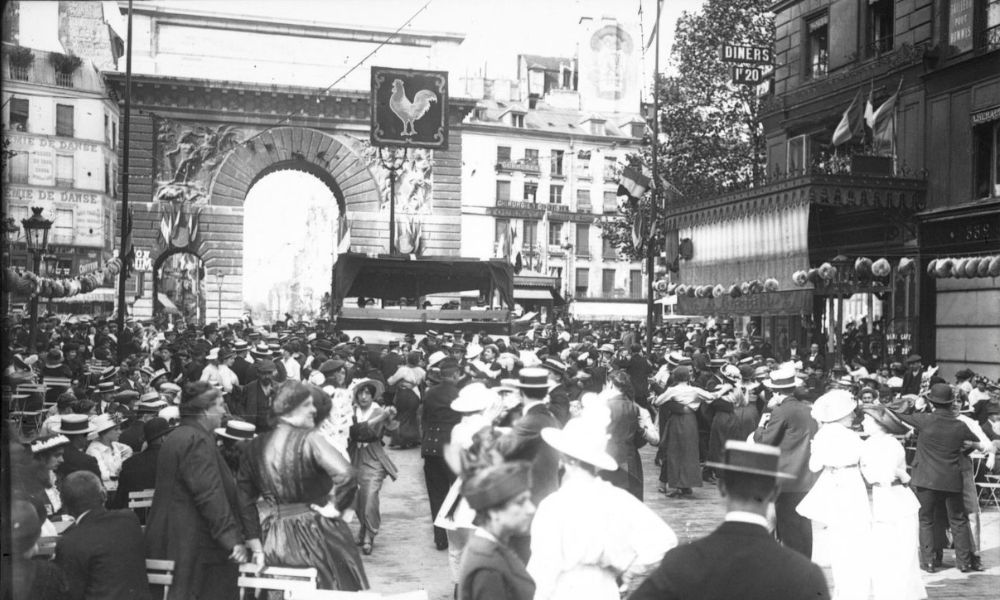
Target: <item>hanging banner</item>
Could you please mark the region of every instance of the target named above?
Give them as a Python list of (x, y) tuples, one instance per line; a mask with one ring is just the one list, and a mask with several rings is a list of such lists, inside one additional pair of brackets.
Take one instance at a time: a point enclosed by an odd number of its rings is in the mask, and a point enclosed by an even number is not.
[(448, 73), (443, 71), (422, 71), (376, 67), (371, 68), (371, 143), (377, 146), (401, 146), (419, 148), (448, 149)]

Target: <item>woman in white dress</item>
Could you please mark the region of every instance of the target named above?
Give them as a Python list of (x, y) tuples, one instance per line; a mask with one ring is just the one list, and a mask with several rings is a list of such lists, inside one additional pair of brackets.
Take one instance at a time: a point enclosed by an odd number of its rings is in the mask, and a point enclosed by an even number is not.
[(860, 471), (862, 441), (859, 435), (850, 429), (857, 404), (851, 393), (845, 390), (834, 390), (819, 396), (812, 409), (812, 416), (821, 425), (812, 442), (809, 466), (813, 472), (822, 472), (811, 490), (795, 509), (803, 516), (827, 525), (828, 554), (833, 572), (833, 600), (865, 600), (869, 598), (870, 581), (868, 553), (871, 524), (871, 517), (866, 487)]
[(862, 446), (861, 470), (864, 477), (872, 486), (872, 526), (871, 549), (873, 560), (878, 560), (878, 568), (872, 570), (872, 586), (875, 600), (921, 600), (928, 597), (921, 579), (918, 551), (919, 542), (918, 503), (915, 494), (905, 485), (911, 480), (906, 468), (904, 447), (893, 435), (902, 435), (908, 431), (907, 427), (882, 405), (864, 406), (863, 429), (869, 436)]
[(110, 492), (117, 490), (118, 478), (123, 462), (133, 455), (133, 450), (128, 446), (118, 442), (121, 431), (120, 424), (107, 414), (100, 414), (93, 421), (97, 438), (90, 442), (86, 452), (97, 460), (103, 484), (106, 490)]

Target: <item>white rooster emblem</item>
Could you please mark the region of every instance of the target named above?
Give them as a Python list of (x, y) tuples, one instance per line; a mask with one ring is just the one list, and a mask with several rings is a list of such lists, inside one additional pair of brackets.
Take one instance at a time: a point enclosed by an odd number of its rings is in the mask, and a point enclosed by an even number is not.
[(395, 79), (392, 85), (392, 94), (389, 101), (389, 107), (403, 123), (403, 129), (400, 135), (406, 137), (418, 135), (414, 127), (414, 123), (424, 117), (428, 111), (431, 103), (437, 102), (437, 96), (430, 90), (421, 90), (416, 93), (412, 102), (407, 98), (403, 80)]

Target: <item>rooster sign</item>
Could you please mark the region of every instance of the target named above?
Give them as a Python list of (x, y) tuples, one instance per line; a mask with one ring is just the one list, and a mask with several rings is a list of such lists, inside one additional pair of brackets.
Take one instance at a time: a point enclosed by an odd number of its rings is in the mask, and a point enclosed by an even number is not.
[(371, 93), (372, 97), (371, 132), (371, 143), (376, 146), (405, 146), (417, 148), (447, 149), (448, 129), (447, 115), (448, 111), (447, 72), (406, 70), (378, 67), (372, 67)]

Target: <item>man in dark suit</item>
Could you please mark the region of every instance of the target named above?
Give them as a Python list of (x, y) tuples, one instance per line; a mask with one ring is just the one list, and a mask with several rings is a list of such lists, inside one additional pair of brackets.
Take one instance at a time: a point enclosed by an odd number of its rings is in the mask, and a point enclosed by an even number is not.
[(631, 596), (630, 600), (727, 600), (731, 598), (746, 600), (823, 600), (831, 597), (822, 569), (800, 554), (777, 544), (768, 532), (767, 506), (778, 495), (777, 477), (790, 481), (791, 477), (779, 471), (779, 451), (775, 448), (730, 440), (726, 443), (724, 463), (710, 463), (720, 473), (719, 488), (726, 501), (727, 511), (725, 522), (707, 537), (668, 551), (660, 565)]
[[(451, 409), (451, 402), (457, 398), (459, 393), (458, 384), (462, 374), (458, 364), (449, 358), (440, 363), (441, 382), (426, 391), (423, 401), (421, 456), (424, 460), (424, 472), (431, 512), (431, 522), (435, 519), (448, 492), (456, 477), (445, 460), (443, 451), (444, 445), (450, 442), (452, 428), (461, 420), (461, 414)], [(434, 526), (434, 537), (435, 545), (438, 550), (444, 550), (448, 548), (447, 532), (442, 528)]]
[(803, 361), (803, 367), (806, 369), (826, 368), (826, 364), (825, 357), (820, 350), (819, 344), (815, 343), (811, 344), (809, 354)]
[(791, 369), (782, 368), (772, 372), (764, 385), (774, 393), (769, 404), (773, 411), (764, 415), (761, 426), (754, 433), (754, 442), (779, 447), (781, 451), (779, 470), (795, 477), (781, 482), (775, 504), (777, 537), (786, 546), (800, 552), (807, 558), (812, 558), (812, 525), (810, 520), (798, 514), (795, 509), (811, 488), (816, 478), (809, 468), (810, 444), (818, 429), (818, 425), (811, 415), (811, 407), (792, 395), (801, 382)]
[(97, 430), (89, 423), (87, 415), (77, 414), (61, 415), (59, 424), (52, 428), (53, 433), (65, 435), (71, 441), (65, 448), (63, 456), (63, 463), (57, 468), (56, 473), (58, 477), (63, 478), (76, 471), (88, 471), (100, 477), (100, 471), (96, 458), (85, 453), (88, 446), (87, 434)]
[(240, 386), (245, 386), (253, 380), (256, 376), (253, 364), (247, 357), (249, 349), (249, 345), (246, 341), (240, 340), (236, 340), (233, 345), (232, 349), (236, 356), (230, 369), (236, 374)]
[(231, 410), (235, 415), (255, 425), (258, 434), (270, 431), (272, 427), (269, 423), (269, 412), (277, 386), (273, 381), (277, 370), (275, 363), (269, 359), (258, 360), (255, 366), (256, 372), (256, 379), (252, 381), (244, 388), (243, 399), (237, 410)]
[(67, 511), (77, 521), (60, 536), (56, 546), (55, 561), (65, 572), (71, 593), (69, 597), (75, 600), (147, 600), (151, 597), (145, 571), (142, 530), (135, 514), (128, 510), (107, 511), (104, 507), (106, 496), (100, 478), (86, 471), (69, 474), (61, 488), (62, 499)]
[(251, 551), (256, 562), (263, 560), (258, 513), (254, 504), (242, 506), (234, 477), (215, 444), (213, 432), (221, 423), (225, 408), (221, 393), (206, 382), (186, 383), (180, 405), (181, 423), (165, 440), (157, 459), (157, 477), (152, 506), (147, 520), (146, 547), (148, 558), (173, 560), (176, 564), (169, 599), (192, 599), (237, 598), (237, 563), (247, 562)]
[[(128, 507), (128, 493), (155, 488), (159, 452), (163, 442), (163, 436), (172, 431), (167, 420), (159, 417), (155, 417), (143, 424), (143, 433), (147, 446), (145, 450), (125, 460), (122, 466), (118, 481), (118, 488), (110, 507), (116, 509)], [(144, 522), (145, 518), (139, 519)]]
[[(518, 386), (523, 396), (522, 416), (513, 422), (511, 430), (497, 441), (497, 448), (506, 461), (521, 460), (531, 462), (531, 482), (532, 502), (537, 506), (546, 497), (557, 490), (559, 485), (559, 453), (541, 438), (541, 430), (548, 427), (561, 428), (560, 423), (549, 409), (545, 401), (548, 390), (548, 373), (547, 369), (531, 367), (520, 369)], [(530, 556), (530, 536), (512, 536), (510, 545), (526, 564)]]
[(903, 376), (902, 394), (919, 394), (921, 389), (923, 365), (921, 355), (913, 354), (906, 359), (906, 366), (907, 370)]
[(957, 566), (963, 572), (984, 570), (972, 556), (968, 514), (963, 503), (963, 487), (961, 467), (961, 457), (965, 442), (979, 442), (977, 437), (953, 412), (953, 390), (948, 384), (940, 383), (932, 385), (928, 398), (935, 410), (929, 414), (898, 415), (901, 419), (918, 431), (916, 455), (910, 484), (914, 489), (920, 505), (918, 513), (920, 528), (920, 568), (933, 573), (939, 564), (934, 555), (935, 514), (940, 504), (944, 505), (953, 537)]

